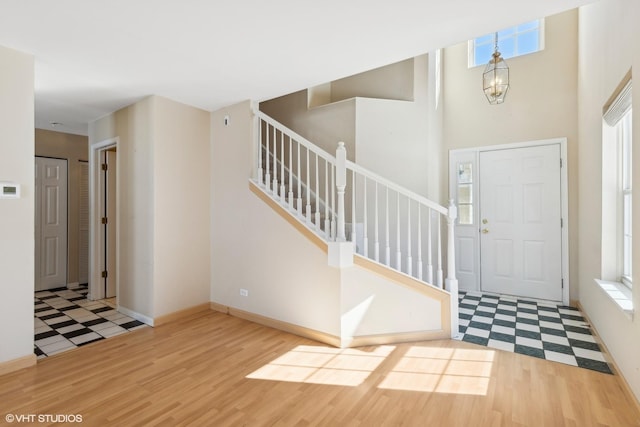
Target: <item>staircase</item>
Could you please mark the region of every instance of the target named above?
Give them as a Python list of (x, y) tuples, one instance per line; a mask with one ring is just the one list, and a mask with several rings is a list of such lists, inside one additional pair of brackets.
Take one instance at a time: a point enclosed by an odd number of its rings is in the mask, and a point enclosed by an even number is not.
[[(448, 307), (451, 336), (455, 337), (458, 332), (458, 285), (455, 274), (454, 223), (458, 212), (453, 203), (445, 207), (412, 192), (348, 160), (344, 143), (339, 142), (335, 155), (330, 154), (260, 111), (254, 109), (254, 153), (255, 163), (251, 183), (312, 235), (327, 245), (330, 265), (345, 269), (356, 263), (402, 281), (417, 282), (421, 286), (445, 290), (449, 294)], [(447, 278), (444, 277), (442, 257), (446, 246)]]

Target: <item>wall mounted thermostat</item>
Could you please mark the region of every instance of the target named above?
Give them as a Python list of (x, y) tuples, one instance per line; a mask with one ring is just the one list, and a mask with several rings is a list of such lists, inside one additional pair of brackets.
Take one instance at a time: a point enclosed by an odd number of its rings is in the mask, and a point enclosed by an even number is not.
[(20, 197), (20, 185), (12, 183), (0, 183), (0, 198), (7, 198), (16, 199)]

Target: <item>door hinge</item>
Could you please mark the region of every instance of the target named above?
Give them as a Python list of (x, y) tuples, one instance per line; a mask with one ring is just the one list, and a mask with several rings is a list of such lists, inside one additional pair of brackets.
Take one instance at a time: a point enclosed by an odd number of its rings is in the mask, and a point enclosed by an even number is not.
[(563, 219), (562, 217), (560, 221), (561, 223), (561, 228), (563, 228)]
[(106, 217), (102, 217), (101, 219), (101, 223), (104, 224), (108, 224), (108, 218)]
[(108, 170), (108, 166), (107, 163), (103, 163), (101, 166), (101, 169), (104, 171)]
[(103, 278), (107, 278), (108, 276), (108, 272), (106, 271), (102, 271), (101, 276)]
[(564, 279), (561, 279), (561, 287), (563, 290), (564, 286)]
[(564, 167), (563, 166), (563, 161), (561, 157), (560, 159), (560, 168)]

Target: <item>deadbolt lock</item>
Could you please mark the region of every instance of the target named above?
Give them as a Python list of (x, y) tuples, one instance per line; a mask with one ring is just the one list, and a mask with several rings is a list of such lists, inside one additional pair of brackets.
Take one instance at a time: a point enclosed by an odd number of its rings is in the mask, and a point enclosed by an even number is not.
[(484, 224), (487, 224), (488, 222), (488, 221), (486, 218), (482, 220), (483, 225)]

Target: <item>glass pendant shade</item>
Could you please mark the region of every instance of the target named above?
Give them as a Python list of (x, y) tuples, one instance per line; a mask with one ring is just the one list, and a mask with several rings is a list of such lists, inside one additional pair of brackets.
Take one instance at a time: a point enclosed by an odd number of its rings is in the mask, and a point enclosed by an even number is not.
[(493, 54), (491, 59), (487, 65), (483, 74), (483, 90), (490, 104), (499, 104), (503, 103), (507, 92), (509, 88), (509, 68), (499, 52), (496, 50)]
[(488, 100), (491, 105), (499, 104), (503, 103), (509, 88), (509, 68), (498, 50), (498, 31), (495, 34), (495, 43), (494, 52), (483, 74), (483, 90)]

